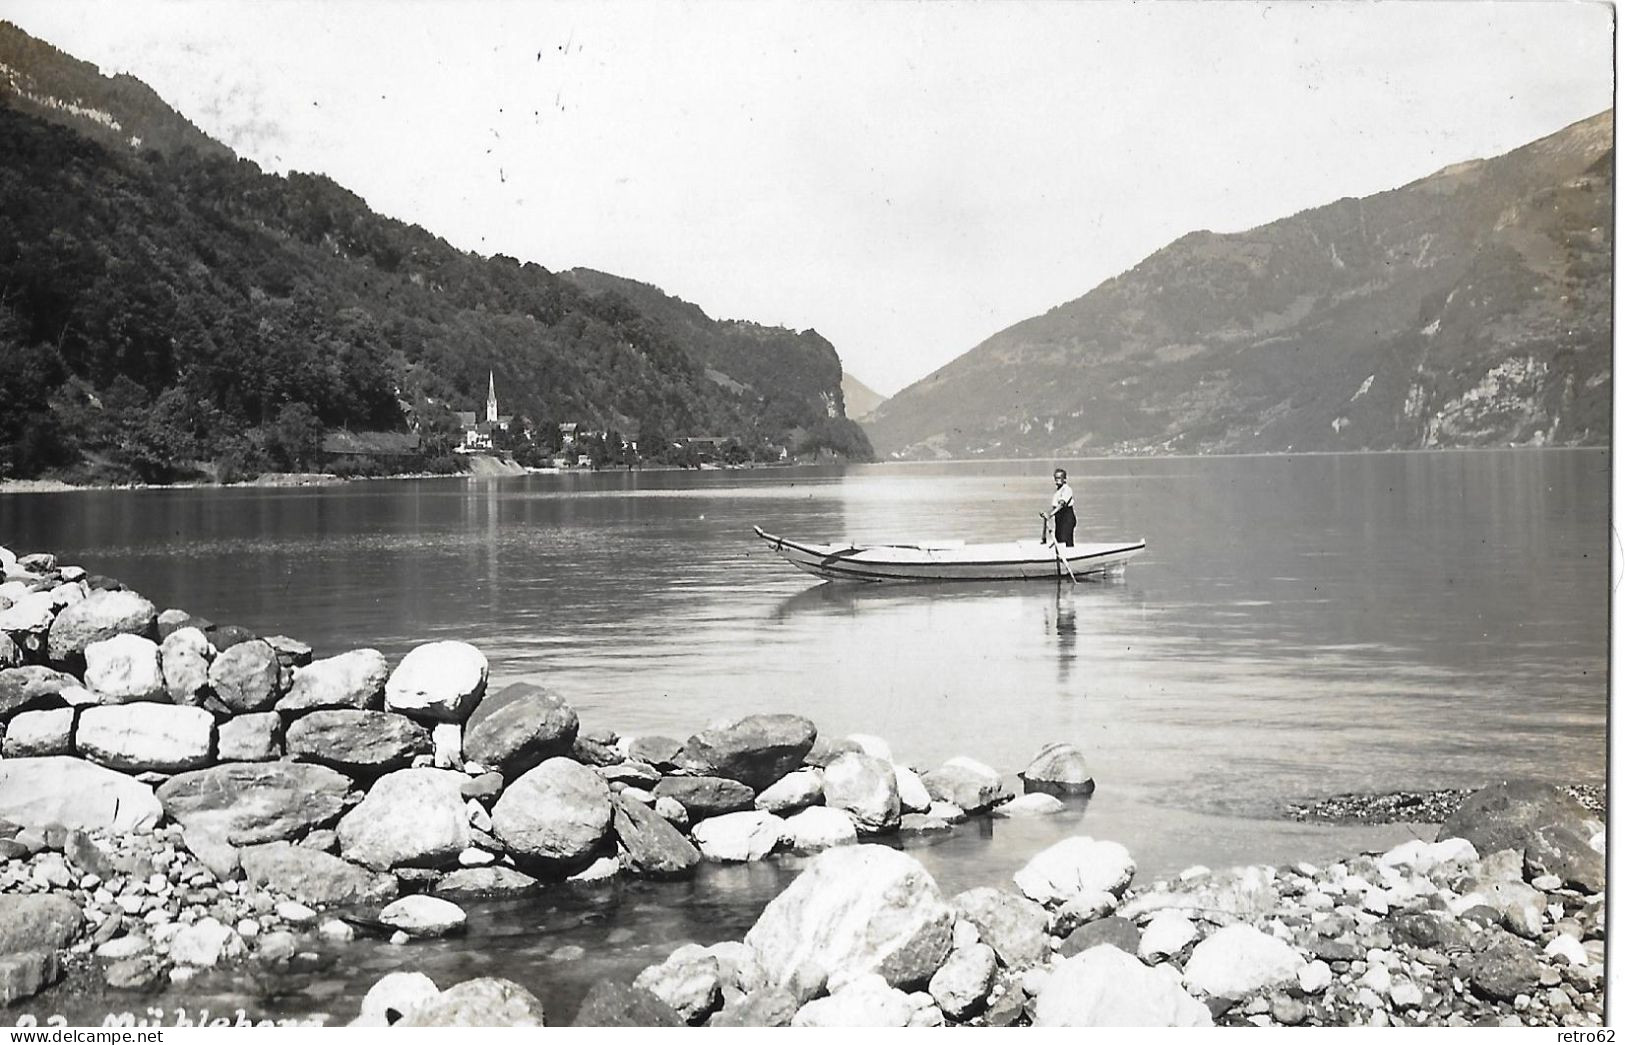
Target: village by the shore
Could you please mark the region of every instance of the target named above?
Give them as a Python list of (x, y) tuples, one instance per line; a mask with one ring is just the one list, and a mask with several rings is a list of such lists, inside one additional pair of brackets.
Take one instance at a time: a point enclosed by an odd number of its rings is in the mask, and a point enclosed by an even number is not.
[[(1073, 836), (1037, 853), (1011, 878), (947, 896), (898, 839), (953, 831), (981, 817), (1043, 817), (1095, 787), (1086, 752), (1063, 740), (1044, 747), (1013, 781), (970, 756), (910, 767), (878, 736), (827, 737), (797, 714), (764, 714), (708, 725), (684, 739), (586, 729), (564, 695), (524, 682), (487, 693), (492, 667), (471, 643), (426, 642), (392, 665), (370, 648), (317, 659), (305, 642), (195, 618), (51, 556), (0, 551), (0, 1004), (15, 1015), (71, 972), (135, 1000), (217, 968), (294, 969), (379, 930), (400, 946), (463, 932), (469, 900), (586, 888), (624, 876), (686, 877), (703, 861), (752, 862), (787, 852), (815, 855), (739, 941), (683, 945), (627, 982), (597, 982), (572, 1017), (584, 1026), (1109, 1026), (1300, 1025), (1597, 1026), (1602, 1022), (1606, 843), (1602, 822), (1562, 788), (1543, 783), (1485, 781), (1428, 840), (1317, 866), (1192, 867), (1165, 879), (1138, 882), (1133, 854), (1113, 840)], [(450, 984), (403, 971), (384, 976), (341, 1021), (364, 1025), (540, 1025), (561, 1022), (524, 983), (488, 976)]]

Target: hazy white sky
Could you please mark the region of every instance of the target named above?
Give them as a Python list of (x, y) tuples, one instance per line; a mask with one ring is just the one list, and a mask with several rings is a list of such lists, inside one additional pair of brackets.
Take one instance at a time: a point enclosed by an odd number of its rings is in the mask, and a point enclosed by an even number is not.
[(1076, 297), (1190, 229), (1239, 230), (1343, 197), (1382, 191), (1463, 159), (1501, 153), (1612, 105), (1612, 9), (1601, 3), (1556, 0), (1289, 4), (1144, 2), (497, 3), (6, 0), (4, 17), (80, 58), (140, 77), (203, 129), (268, 169), (324, 172), (386, 214), (424, 226), (464, 249), (507, 254), (557, 270), (584, 265), (655, 283), (718, 316), (820, 330), (857, 376), (887, 394), (921, 377), (1007, 325)]

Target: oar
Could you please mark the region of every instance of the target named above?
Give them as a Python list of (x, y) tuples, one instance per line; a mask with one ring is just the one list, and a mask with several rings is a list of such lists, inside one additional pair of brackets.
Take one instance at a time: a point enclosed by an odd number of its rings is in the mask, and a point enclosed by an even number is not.
[[(1077, 583), (1075, 575), (1071, 569), (1069, 561), (1061, 554), (1058, 542), (1053, 545), (1058, 563), (1064, 567), (1073, 584)], [(1043, 527), (1041, 541), (1048, 541), (1049, 531), (1049, 516), (1041, 512)]]

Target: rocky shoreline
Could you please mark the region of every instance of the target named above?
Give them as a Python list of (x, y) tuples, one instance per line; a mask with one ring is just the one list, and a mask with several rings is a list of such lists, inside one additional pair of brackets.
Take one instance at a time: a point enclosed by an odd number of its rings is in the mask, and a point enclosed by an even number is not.
[[(1552, 788), (1494, 788), (1461, 804), (1441, 840), (1320, 867), (1202, 869), (1133, 890), (1134, 861), (1116, 842), (1072, 837), (1032, 858), (1009, 889), (980, 888), (945, 898), (923, 866), (885, 840), (946, 832), (976, 817), (1047, 816), (1094, 787), (1083, 752), (1065, 743), (1046, 746), (1021, 775), (1019, 797), (992, 768), (965, 757), (917, 772), (874, 736), (829, 739), (799, 715), (758, 715), (710, 726), (683, 740), (585, 730), (564, 698), (523, 682), (486, 695), (489, 667), (477, 647), (458, 641), (422, 644), (392, 666), (374, 649), (315, 659), (304, 643), (193, 618), (49, 556), (0, 554), (0, 1005), (30, 998), (79, 965), (133, 1000), (214, 967), (313, 968), (360, 933), (400, 943), (461, 932), (468, 899), (535, 894), (629, 876), (686, 877), (701, 861), (752, 862), (782, 851), (818, 854), (739, 942), (681, 948), (627, 985), (600, 981), (582, 1002), (578, 1025), (1079, 1025), (1104, 1022), (1391, 1023), (1524, 1022), (1584, 1026), (1601, 1020), (1602, 825), (1572, 797)], [(486, 977), (442, 989), (420, 974), (392, 973), (368, 992), (356, 1022), (434, 1025), (545, 1023), (541, 1002), (521, 984)]]

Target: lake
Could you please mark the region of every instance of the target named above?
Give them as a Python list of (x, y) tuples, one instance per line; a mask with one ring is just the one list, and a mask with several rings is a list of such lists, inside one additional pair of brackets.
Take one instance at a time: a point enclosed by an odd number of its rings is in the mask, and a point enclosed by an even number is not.
[[(1280, 820), (1285, 803), (1342, 792), (1475, 787), (1510, 776), (1601, 785), (1606, 759), (1609, 455), (1598, 449), (1068, 461), (1079, 504), (1079, 540), (1146, 539), (1148, 547), (1118, 581), (843, 587), (797, 573), (752, 536), (751, 526), (812, 541), (1036, 538), (1051, 489), (1049, 461), (363, 482), (329, 487), (112, 491), (0, 496), (0, 542), (21, 553), (41, 549), (122, 580), (160, 605), (309, 642), (320, 656), (371, 645), (395, 660), (420, 641), (455, 637), (477, 643), (490, 659), (493, 691), (514, 680), (545, 683), (575, 704), (585, 728), (685, 736), (714, 719), (765, 711), (806, 714), (827, 734), (872, 733), (888, 739), (900, 760), (926, 767), (966, 754), (1013, 775), (1048, 741), (1071, 740), (1089, 753), (1099, 790), (1055, 820), (982, 824), (917, 852), (950, 892), (1003, 879), (1036, 850), (1071, 832), (1123, 841), (1149, 876), (1189, 865), (1322, 859), (1408, 837), (1411, 827), (1325, 828)], [(543, 999), (570, 1012), (582, 986), (601, 975), (631, 975), (684, 940), (738, 937), (796, 866), (787, 860), (767, 867), (710, 867), (691, 884), (630, 883), (607, 893), (474, 907), (470, 941), (391, 948), (257, 1000), (266, 1011), (354, 1013), (354, 999), (387, 967), (425, 967), (444, 984), (488, 970), (534, 968)], [(241, 986), (221, 980), (219, 1004), (241, 997)]]

